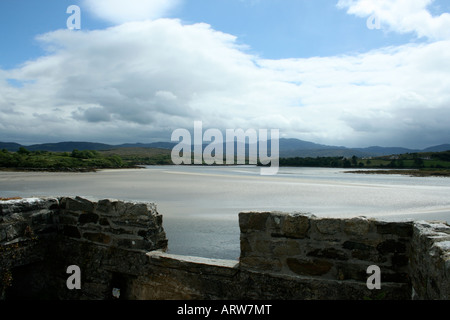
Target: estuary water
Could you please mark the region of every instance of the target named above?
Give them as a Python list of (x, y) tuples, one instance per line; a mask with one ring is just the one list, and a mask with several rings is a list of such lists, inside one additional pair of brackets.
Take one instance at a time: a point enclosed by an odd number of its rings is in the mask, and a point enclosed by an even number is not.
[(373, 175), (346, 173), (347, 169), (313, 168), (281, 168), (276, 176), (260, 176), (260, 168), (249, 166), (211, 167), (201, 166), (150, 166), (140, 169), (106, 170), (90, 173), (4, 172), (0, 172), (0, 197), (67, 196), (79, 196), (95, 200), (107, 198), (134, 201), (149, 201), (157, 203), (158, 210), (163, 216), (163, 224), (169, 240), (169, 253), (224, 259), (239, 259), (239, 235), (238, 214), (242, 211), (274, 211), (310, 213), (317, 216), (340, 217), (367, 216), (386, 220), (431, 220), (450, 221), (450, 178), (428, 177), (412, 177), (400, 175)]

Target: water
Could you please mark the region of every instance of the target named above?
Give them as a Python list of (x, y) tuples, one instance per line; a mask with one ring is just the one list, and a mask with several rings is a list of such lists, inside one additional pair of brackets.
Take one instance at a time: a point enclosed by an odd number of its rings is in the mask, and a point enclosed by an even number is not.
[(313, 168), (281, 168), (277, 176), (259, 176), (259, 168), (248, 166), (226, 167), (164, 166), (151, 166), (143, 169), (107, 170), (94, 173), (34, 173), (0, 172), (0, 197), (61, 196), (80, 196), (92, 199), (113, 198), (123, 200), (156, 202), (160, 213), (164, 215), (164, 227), (168, 236), (170, 253), (216, 258), (235, 259), (239, 258), (239, 236), (238, 213), (242, 211), (276, 211), (312, 213), (317, 216), (342, 217), (363, 216), (394, 220), (405, 219), (450, 221), (450, 178), (426, 177), (411, 177), (399, 175), (368, 175), (345, 173), (343, 169)]

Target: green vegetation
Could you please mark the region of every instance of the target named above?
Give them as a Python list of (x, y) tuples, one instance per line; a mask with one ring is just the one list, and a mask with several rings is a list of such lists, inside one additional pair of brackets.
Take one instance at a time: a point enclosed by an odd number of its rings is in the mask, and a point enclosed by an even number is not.
[(22, 147), (16, 152), (10, 152), (4, 149), (0, 151), (0, 167), (9, 169), (30, 170), (68, 171), (94, 171), (95, 169), (110, 168), (120, 168), (128, 166), (120, 157), (115, 155), (105, 156), (96, 151), (83, 151), (73, 150), (72, 153), (64, 152), (30, 151)]
[[(376, 170), (351, 171), (355, 173), (376, 174), (401, 174), (417, 176), (450, 176), (450, 149), (449, 151), (439, 152), (415, 153), (409, 153), (398, 155), (384, 156), (360, 159), (355, 156), (349, 159), (342, 157), (302, 158), (298, 157), (294, 158), (280, 158), (280, 166), (314, 167), (355, 168), (359, 168), (378, 169)], [(380, 169), (390, 169), (388, 170), (378, 170)]]
[(99, 151), (101, 155), (108, 156), (116, 156), (121, 158), (128, 166), (149, 165), (172, 165), (171, 154), (171, 150), (166, 149), (154, 148), (120, 148), (118, 149), (109, 150), (103, 151)]
[[(16, 152), (10, 152), (4, 149), (0, 151), (0, 167), (4, 170), (35, 170), (58, 171), (93, 171), (97, 169), (116, 168), (134, 168), (141, 165), (173, 165), (171, 158), (171, 150), (155, 148), (121, 148), (110, 150), (100, 151), (82, 150), (84, 151), (74, 150), (70, 152), (30, 151), (22, 147)], [(366, 158), (359, 158), (355, 156), (350, 158), (340, 157), (302, 157), (280, 158), (278, 163), (282, 167), (319, 167), (361, 169), (378, 169), (376, 170), (354, 170), (353, 173), (404, 174), (419, 176), (450, 176), (450, 150), (442, 152), (410, 153), (398, 155), (385, 156)]]
[(338, 157), (328, 157), (306, 158), (297, 157), (293, 158), (280, 158), (280, 166), (291, 166), (314, 167), (332, 167), (355, 168), (383, 168), (406, 169), (450, 169), (450, 151), (445, 151), (443, 152), (415, 153), (410, 153), (398, 155), (384, 156), (368, 158), (358, 158), (354, 155), (352, 158)]

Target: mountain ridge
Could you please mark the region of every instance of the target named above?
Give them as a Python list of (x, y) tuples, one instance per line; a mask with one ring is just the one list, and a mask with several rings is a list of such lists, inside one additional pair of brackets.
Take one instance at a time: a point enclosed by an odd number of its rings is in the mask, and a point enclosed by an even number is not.
[[(424, 152), (437, 152), (450, 150), (450, 144), (444, 144), (428, 147), (424, 149), (412, 149), (401, 147), (388, 147), (374, 146), (362, 148), (350, 148), (342, 146), (336, 146), (324, 145), (293, 138), (281, 138), (279, 141), (279, 157), (352, 157), (353, 155), (362, 158), (362, 157), (383, 156), (397, 154)], [(13, 142), (0, 142), (0, 149), (5, 149), (9, 151), (18, 151), (21, 146), (30, 151), (70, 152), (75, 149), (80, 150), (95, 150), (100, 151), (124, 148), (148, 148), (171, 149), (179, 143), (173, 142), (134, 143), (126, 143), (117, 145), (101, 143), (81, 141), (63, 141), (65, 142), (34, 144), (32, 145), (23, 145)]]

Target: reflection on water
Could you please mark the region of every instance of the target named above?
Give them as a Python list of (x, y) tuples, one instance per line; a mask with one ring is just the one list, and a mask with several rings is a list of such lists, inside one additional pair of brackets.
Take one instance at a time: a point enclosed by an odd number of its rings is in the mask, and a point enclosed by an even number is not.
[(337, 216), (346, 217), (355, 216), (382, 217), (386, 219), (420, 219), (450, 221), (450, 178), (426, 177), (412, 177), (396, 175), (365, 175), (344, 173), (344, 169), (312, 168), (281, 168), (277, 176), (259, 176), (259, 168), (248, 166), (229, 167), (153, 166), (144, 169), (108, 170), (95, 173), (22, 173), (0, 172), (0, 197), (17, 196), (81, 196), (95, 199), (110, 198), (137, 201), (153, 201), (157, 203), (159, 212), (164, 215), (164, 226), (168, 235), (170, 252), (216, 258), (236, 259), (239, 255), (239, 230), (237, 218), (240, 211), (258, 210), (269, 211), (306, 212), (321, 216)]

